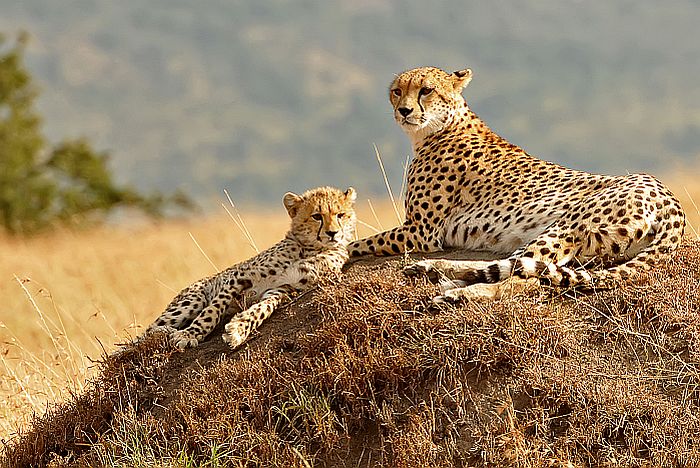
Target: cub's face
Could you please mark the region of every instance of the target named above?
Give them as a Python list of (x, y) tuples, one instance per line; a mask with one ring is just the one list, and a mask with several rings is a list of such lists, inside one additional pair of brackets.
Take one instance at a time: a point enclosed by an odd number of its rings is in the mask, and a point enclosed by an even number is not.
[(457, 110), (463, 106), (464, 102), (461, 92), (471, 79), (472, 73), (469, 69), (462, 70), (449, 74), (440, 69), (431, 67), (421, 67), (404, 72), (397, 76), (390, 86), (389, 91), (390, 101), (394, 110), (394, 118), (402, 129), (411, 137), (426, 136), (443, 128)]
[(354, 203), (356, 199), (356, 191), (351, 187), (344, 192), (333, 187), (324, 187), (310, 190), (299, 196), (291, 192), (284, 195), (284, 204), (291, 218), (291, 230), (294, 235), (305, 247), (314, 248), (324, 248), (338, 246), (347, 246), (355, 237), (356, 216), (354, 210)]

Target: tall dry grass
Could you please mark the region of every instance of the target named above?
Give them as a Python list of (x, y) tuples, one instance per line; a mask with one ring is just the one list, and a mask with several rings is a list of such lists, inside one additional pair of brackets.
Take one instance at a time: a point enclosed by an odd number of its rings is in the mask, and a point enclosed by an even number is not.
[(700, 159), (697, 164), (684, 167), (677, 167), (661, 178), (679, 198), (685, 210), (687, 217), (686, 235), (696, 239), (700, 237)]
[[(0, 305), (0, 440), (8, 438), (27, 423), (33, 412), (43, 412), (48, 402), (59, 400), (72, 391), (79, 391), (91, 370), (91, 364), (102, 352), (114, 349), (115, 344), (135, 336), (159, 313), (176, 292), (193, 281), (255, 254), (251, 238), (260, 250), (279, 240), (287, 228), (287, 217), (281, 205), (278, 209), (249, 210), (239, 218), (235, 213), (185, 221), (172, 221), (136, 225), (105, 226), (85, 231), (61, 231), (29, 239), (0, 237)], [(681, 199), (689, 216), (688, 236), (697, 237), (700, 230), (700, 171), (675, 171), (663, 179)], [(358, 201), (359, 224), (357, 233), (362, 237), (397, 224), (403, 213), (387, 200), (375, 203)], [(238, 225), (242, 217), (249, 235)]]

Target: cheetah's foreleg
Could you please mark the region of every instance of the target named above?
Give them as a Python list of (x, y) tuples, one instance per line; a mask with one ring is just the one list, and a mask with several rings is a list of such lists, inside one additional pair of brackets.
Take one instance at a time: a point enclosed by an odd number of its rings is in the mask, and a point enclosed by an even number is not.
[(279, 287), (265, 292), (262, 296), (261, 300), (245, 310), (235, 315), (225, 327), (225, 332), (222, 336), (223, 340), (233, 349), (239, 347), (250, 335), (257, 328), (284, 302), (288, 300), (290, 288), (286, 287)]

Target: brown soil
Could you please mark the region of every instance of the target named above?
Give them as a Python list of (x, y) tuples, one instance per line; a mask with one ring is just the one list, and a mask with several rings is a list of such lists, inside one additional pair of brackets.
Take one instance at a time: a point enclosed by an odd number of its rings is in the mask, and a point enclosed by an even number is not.
[(164, 461), (184, 452), (194, 462), (206, 460), (213, 445), (225, 449), (229, 466), (423, 467), (482, 466), (662, 466), (700, 466), (700, 242), (692, 242), (679, 249), (670, 261), (644, 276), (613, 291), (580, 292), (545, 289), (492, 302), (435, 307), (430, 300), (438, 289), (424, 279), (406, 278), (400, 273), (405, 259), (363, 259), (348, 266), (343, 285), (328, 281), (278, 312), (238, 351), (228, 350), (217, 331), (198, 348), (179, 353), (171, 349), (162, 336), (153, 336), (120, 354), (103, 359), (100, 374), (84, 393), (36, 418), (31, 429), (4, 448), (2, 466), (104, 465), (104, 452), (125, 460), (129, 448), (118, 435), (132, 431)]

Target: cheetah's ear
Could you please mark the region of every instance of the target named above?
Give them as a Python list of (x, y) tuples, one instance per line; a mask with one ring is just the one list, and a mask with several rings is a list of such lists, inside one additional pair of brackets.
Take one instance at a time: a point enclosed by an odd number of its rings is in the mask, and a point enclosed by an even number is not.
[(287, 192), (283, 198), (283, 202), (286, 209), (290, 217), (293, 218), (296, 214), (299, 206), (303, 199), (302, 197), (296, 194), (291, 192)]
[(345, 192), (346, 201), (347, 201), (352, 204), (356, 201), (357, 195), (356, 191), (353, 187), (349, 187)]
[(450, 75), (453, 85), (455, 91), (459, 93), (468, 85), (472, 78), (472, 73), (471, 69), (467, 68), (466, 69), (460, 70), (454, 72)]

